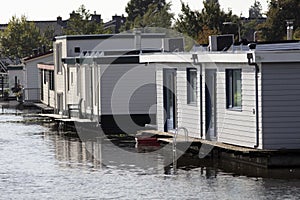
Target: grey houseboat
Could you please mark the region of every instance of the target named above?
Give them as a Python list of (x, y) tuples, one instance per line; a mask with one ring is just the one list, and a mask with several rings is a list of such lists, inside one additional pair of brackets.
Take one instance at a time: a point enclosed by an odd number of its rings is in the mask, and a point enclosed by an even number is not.
[(185, 127), (191, 137), (206, 139), (239, 146), (261, 149), (300, 149), (300, 42), (285, 44), (270, 44), (250, 45), (251, 49), (243, 50), (245, 47), (238, 50), (216, 51), (212, 50), (189, 53), (154, 53), (141, 55), (141, 62), (156, 69), (157, 119), (157, 131), (171, 132), (178, 127)]
[[(143, 33), (140, 31), (134, 31), (133, 33), (129, 33), (101, 35), (59, 36), (55, 38), (53, 56), (54, 63), (49, 65), (39, 65), (42, 74), (43, 102), (54, 108), (55, 113), (72, 117), (86, 118), (101, 123), (101, 127), (109, 131), (119, 132), (122, 131), (133, 133), (142, 127), (147, 123), (155, 123), (156, 109), (149, 109), (156, 103), (155, 80), (155, 70), (140, 64), (139, 57), (139, 53), (146, 52), (162, 51), (162, 47), (165, 51), (172, 51), (175, 49), (183, 49), (183, 38), (168, 38), (165, 33)], [(141, 82), (146, 80), (153, 84), (139, 88), (135, 87)], [(70, 109), (71, 105), (76, 105), (77, 109)], [(131, 96), (127, 96), (130, 92)]]

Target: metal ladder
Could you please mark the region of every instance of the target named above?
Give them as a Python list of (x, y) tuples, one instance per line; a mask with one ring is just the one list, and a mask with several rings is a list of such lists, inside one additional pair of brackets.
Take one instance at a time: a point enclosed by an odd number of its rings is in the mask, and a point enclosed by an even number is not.
[(185, 136), (185, 141), (188, 142), (188, 129), (187, 129), (184, 127), (179, 127), (175, 129), (175, 133), (174, 133), (172, 146), (173, 156), (173, 173), (176, 174), (177, 166), (177, 140), (178, 134), (180, 130), (184, 130)]

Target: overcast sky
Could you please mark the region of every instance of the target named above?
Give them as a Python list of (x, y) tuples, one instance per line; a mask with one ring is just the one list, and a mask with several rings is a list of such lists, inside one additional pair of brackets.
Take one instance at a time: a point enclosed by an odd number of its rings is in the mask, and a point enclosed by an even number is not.
[[(124, 14), (126, 17), (125, 8), (129, 0), (84, 0), (55, 0), (47, 1), (25, 0), (18, 0), (16, 1), (7, 1), (1, 5), (0, 20), (0, 24), (8, 23), (12, 16), (20, 17), (21, 15), (25, 15), (28, 20), (56, 20), (56, 16), (60, 16), (64, 19), (68, 19), (69, 13), (73, 11), (78, 9), (80, 5), (84, 5), (91, 13), (97, 12), (97, 14), (101, 14), (105, 22), (110, 20), (112, 15), (118, 14), (119, 15)], [(226, 12), (228, 9), (232, 9), (233, 13), (239, 15), (242, 13), (243, 16), (248, 17), (248, 11), (251, 5), (253, 5), (255, 0), (219, 0), (222, 10), (223, 8)], [(184, 2), (188, 3), (193, 10), (201, 10), (203, 7), (203, 0), (181, 0)], [(177, 16), (180, 11), (181, 7), (180, 0), (171, 0), (172, 6), (172, 10)], [(267, 10), (267, 0), (260, 0), (264, 11)]]

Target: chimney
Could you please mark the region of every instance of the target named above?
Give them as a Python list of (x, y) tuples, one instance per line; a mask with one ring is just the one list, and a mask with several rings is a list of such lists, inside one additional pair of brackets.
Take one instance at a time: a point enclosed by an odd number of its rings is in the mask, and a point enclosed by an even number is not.
[(101, 23), (102, 22), (101, 15), (100, 14), (96, 14), (96, 11), (93, 12), (95, 13), (91, 15), (91, 21), (96, 21), (94, 22)]
[(138, 29), (134, 29), (134, 46), (136, 50), (141, 50), (139, 51), (143, 50), (141, 48), (141, 42), (142, 38), (141, 34), (142, 36), (141, 30)]
[(57, 18), (57, 24), (61, 25), (62, 23), (62, 18), (63, 17), (59, 16)]

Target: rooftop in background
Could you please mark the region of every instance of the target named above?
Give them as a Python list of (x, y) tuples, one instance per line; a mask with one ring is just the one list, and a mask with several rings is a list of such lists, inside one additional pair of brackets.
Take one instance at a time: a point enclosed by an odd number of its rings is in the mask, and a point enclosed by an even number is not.
[[(35, 25), (42, 31), (40, 32), (44, 32), (48, 30), (53, 30), (55, 36), (58, 36), (63, 34), (63, 29), (67, 27), (69, 19), (65, 20), (62, 19), (62, 17), (58, 16), (56, 20), (36, 21), (28, 21), (35, 23)], [(104, 29), (109, 29), (114, 33), (119, 33), (120, 31), (121, 26), (126, 23), (126, 17), (125, 19), (124, 15), (118, 16), (120, 15), (114, 15), (110, 21), (106, 22), (104, 22)], [(91, 15), (91, 21), (95, 21), (99, 23), (102, 23), (103, 21), (100, 14), (95, 13)], [(0, 24), (0, 30), (3, 31), (6, 29), (8, 24)], [(70, 13), (70, 18), (73, 14), (75, 13)]]

